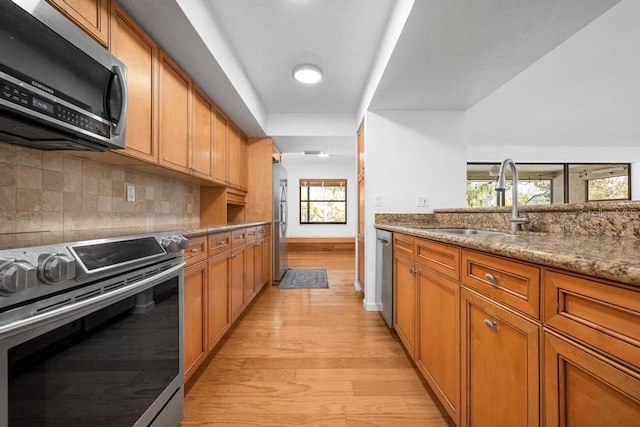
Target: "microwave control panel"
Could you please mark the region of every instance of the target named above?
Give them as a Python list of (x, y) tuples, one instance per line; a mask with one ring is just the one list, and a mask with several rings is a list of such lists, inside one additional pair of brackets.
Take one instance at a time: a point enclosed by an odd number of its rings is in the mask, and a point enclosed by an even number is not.
[(105, 138), (109, 138), (111, 133), (109, 125), (101, 122), (89, 116), (51, 100), (40, 96), (22, 87), (20, 87), (4, 79), (0, 78), (0, 98), (18, 105), (24, 108), (41, 113), (53, 118), (81, 129), (95, 134)]

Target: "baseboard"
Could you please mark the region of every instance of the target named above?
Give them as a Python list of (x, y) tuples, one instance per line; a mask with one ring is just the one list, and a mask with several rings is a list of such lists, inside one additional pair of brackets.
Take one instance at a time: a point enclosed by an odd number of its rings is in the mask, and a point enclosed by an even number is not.
[(363, 306), (366, 311), (382, 311), (382, 304), (380, 303), (370, 303), (363, 300)]
[(355, 237), (336, 237), (332, 238), (310, 237), (289, 237), (287, 240), (287, 248), (289, 252), (330, 252), (351, 253), (355, 253)]

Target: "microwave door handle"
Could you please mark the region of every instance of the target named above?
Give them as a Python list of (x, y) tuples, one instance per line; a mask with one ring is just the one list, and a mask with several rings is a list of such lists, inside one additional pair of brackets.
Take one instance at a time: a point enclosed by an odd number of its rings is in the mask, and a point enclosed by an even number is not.
[[(114, 135), (120, 135), (124, 129), (126, 116), (128, 111), (128, 90), (127, 90), (125, 77), (123, 68), (115, 64), (115, 66), (113, 66), (113, 70), (117, 77), (121, 85), (122, 99), (122, 105), (120, 117), (116, 126), (114, 130)], [(104, 95), (107, 96), (107, 94)]]

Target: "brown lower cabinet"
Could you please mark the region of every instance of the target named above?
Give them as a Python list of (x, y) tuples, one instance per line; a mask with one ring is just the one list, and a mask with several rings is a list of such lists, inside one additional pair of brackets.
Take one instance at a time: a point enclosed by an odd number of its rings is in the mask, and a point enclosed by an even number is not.
[(531, 427), (539, 425), (539, 326), (523, 317), (473, 292), (463, 289), (461, 295), (462, 304), (461, 317), (462, 382), (461, 387), (464, 392), (461, 410), (461, 426), (490, 426), (501, 427), (526, 426)]
[(562, 426), (573, 427), (629, 426), (637, 425), (640, 421), (640, 373), (631, 370), (570, 340), (546, 331), (544, 331), (544, 376), (545, 422), (548, 427)]
[(185, 382), (192, 375), (203, 360), (208, 351), (205, 336), (206, 303), (207, 297), (207, 263), (203, 261), (190, 266), (185, 270), (184, 279), (184, 361)]
[[(269, 233), (257, 242), (246, 243), (246, 234), (242, 228), (232, 233), (227, 232), (189, 239), (189, 247), (185, 250), (184, 258), (187, 265), (184, 275), (184, 359), (185, 382), (188, 381), (207, 356), (223, 338), (232, 324), (242, 313), (268, 280), (264, 274), (265, 268), (270, 266)], [(263, 280), (257, 281), (258, 273)], [(253, 279), (247, 282), (247, 276)], [(245, 284), (251, 283), (250, 288)]]
[(209, 259), (208, 264), (208, 301), (207, 310), (208, 316), (207, 347), (207, 351), (211, 351), (230, 327), (231, 323), (229, 300), (229, 286), (230, 252), (225, 253)]
[(640, 299), (637, 287), (555, 269), (394, 232), (394, 292), (395, 328), (401, 341), (415, 362), (419, 370), (455, 423), (464, 426), (544, 426), (598, 427), (639, 425), (640, 415)]
[(419, 369), (455, 423), (459, 424), (460, 418), (460, 285), (418, 264), (417, 269), (418, 293), (418, 332), (416, 364)]
[(415, 360), (416, 322), (416, 282), (414, 274), (414, 262), (407, 257), (395, 254), (393, 266), (394, 298), (394, 327), (411, 358)]

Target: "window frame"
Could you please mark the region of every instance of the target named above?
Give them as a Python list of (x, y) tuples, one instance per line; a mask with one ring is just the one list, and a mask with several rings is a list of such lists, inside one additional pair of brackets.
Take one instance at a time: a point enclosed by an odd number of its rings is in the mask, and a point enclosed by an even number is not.
[[(346, 225), (348, 217), (348, 179), (299, 179), (299, 225)], [(306, 204), (306, 208), (307, 218), (309, 218), (310, 208), (311, 202), (318, 203), (331, 203), (333, 202), (344, 203), (344, 221), (336, 222), (317, 222), (303, 221), (303, 204)], [(331, 200), (321, 199), (310, 199), (310, 187), (344, 187), (344, 199), (335, 199)], [(307, 195), (306, 200), (303, 200), (302, 195), (303, 188), (307, 188)], [(310, 183), (319, 185), (307, 185)]]
[[(553, 185), (551, 189), (551, 205), (558, 204), (568, 204), (570, 199), (570, 172), (569, 170), (570, 166), (582, 165), (593, 166), (600, 165), (604, 166), (611, 165), (624, 165), (627, 169), (627, 197), (620, 199), (588, 199), (588, 182), (584, 187), (585, 194), (583, 203), (614, 201), (612, 202), (626, 201), (630, 201), (632, 196), (632, 172), (631, 163), (627, 162), (522, 162), (517, 165), (562, 165), (563, 169), (564, 201), (557, 203), (553, 203)], [(500, 165), (500, 161), (492, 162), (479, 162), (467, 161), (467, 174), (469, 165)], [(482, 181), (482, 179), (471, 179), (467, 178), (467, 181)]]

